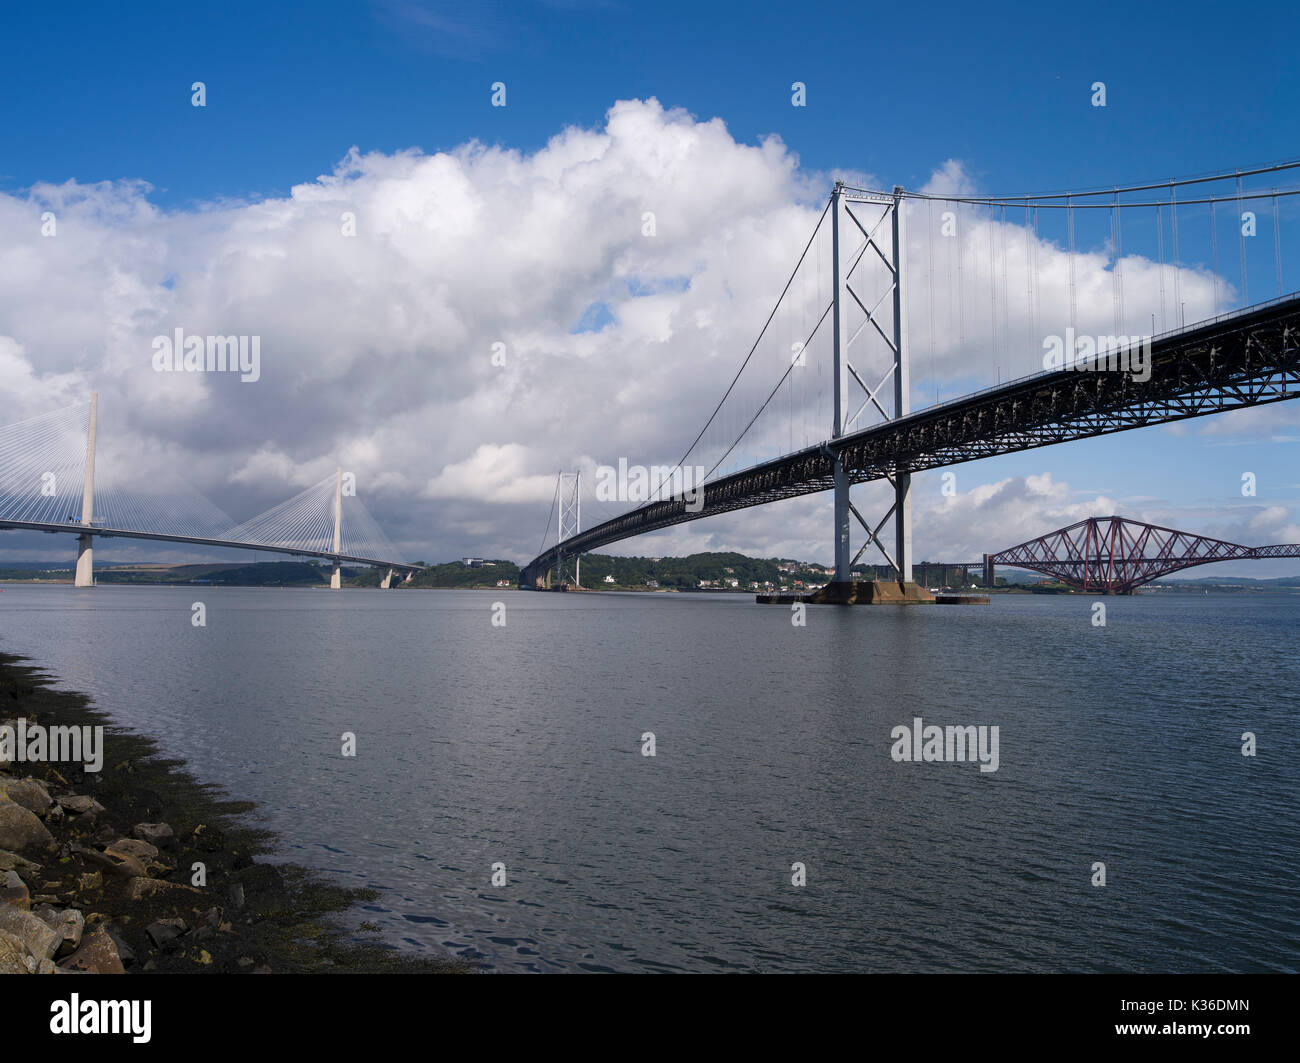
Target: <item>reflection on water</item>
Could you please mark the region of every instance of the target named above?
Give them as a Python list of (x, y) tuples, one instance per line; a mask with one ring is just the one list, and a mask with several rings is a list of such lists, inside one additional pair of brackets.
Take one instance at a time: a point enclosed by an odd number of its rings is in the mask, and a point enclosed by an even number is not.
[[(402, 948), (457, 951), (509, 970), (1300, 970), (1297, 684), (1300, 598), (1256, 595), (1111, 598), (1106, 628), (1094, 628), (1085, 597), (996, 597), (989, 608), (810, 608), (806, 628), (791, 626), (789, 609), (755, 606), (751, 597), (99, 587), (8, 586), (0, 603), (0, 649), (26, 654), (237, 796), (255, 800), (284, 841), (283, 856), (383, 892), (366, 916)], [(893, 761), (891, 730), (920, 716), (928, 724), (999, 727), (999, 770), (981, 773), (978, 764)], [(190, 625), (192, 600), (206, 602), (207, 627)], [(1241, 756), (1243, 732), (1258, 735), (1259, 756)], [(340, 756), (342, 733), (356, 733), (358, 756)], [(490, 625), (495, 600), (507, 604), (506, 627)], [(1090, 884), (1097, 861), (1106, 863), (1107, 886)], [(506, 886), (492, 886), (492, 864), (505, 864)], [(794, 863), (806, 866), (807, 886), (791, 885)], [(655, 757), (642, 756), (644, 732), (655, 734)]]

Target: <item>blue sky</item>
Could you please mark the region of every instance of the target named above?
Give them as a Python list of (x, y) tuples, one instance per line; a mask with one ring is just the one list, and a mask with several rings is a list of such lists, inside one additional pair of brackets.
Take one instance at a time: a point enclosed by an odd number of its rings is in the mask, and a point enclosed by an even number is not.
[[(1295, 5), (1007, 5), (995, 10), (943, 4), (892, 10), (782, 4), (456, 3), (379, 0), (373, 3), (59, 4), (9, 10), (0, 51), (0, 191), (19, 204), (38, 183), (148, 182), (138, 197), (174, 218), (200, 219), (238, 205), (284, 200), (292, 189), (333, 171), (351, 147), (386, 157), (413, 147), (426, 156), (477, 141), (530, 156), (567, 127), (600, 131), (614, 101), (655, 99), (702, 122), (717, 117), (740, 145), (776, 134), (808, 174), (859, 172), (916, 189), (951, 158), (981, 191), (1003, 193), (1089, 188), (1204, 173), (1300, 157)], [(1287, 510), (1271, 527), (1300, 523), (1299, 416), (1289, 410), (1240, 433), (1156, 430), (1009, 457), (958, 470), (959, 485), (1049, 474), (1078, 500), (1095, 495), (1222, 529), (1268, 505)], [(616, 317), (594, 288), (563, 327), (577, 342), (597, 342)], [(440, 556), (487, 552), (478, 518), (441, 533), (419, 553)], [(0, 335), (14, 335), (38, 375), (60, 363), (42, 361), (40, 336), (0, 317)], [(1261, 496), (1243, 500), (1238, 489), (1243, 469), (1258, 475)], [(493, 82), (505, 82), (509, 106), (490, 106)], [(807, 85), (807, 107), (789, 106), (794, 81)], [(1094, 81), (1106, 82), (1107, 107), (1089, 105)], [(194, 81), (206, 83), (207, 107), (190, 106)], [(468, 460), (464, 451), (439, 455), (444, 471)], [(574, 442), (574, 455), (596, 453), (591, 437)], [(699, 395), (699, 420), (712, 408), (712, 396)], [(763, 552), (761, 542), (730, 543)], [(95, 206), (101, 223), (114, 208)], [(728, 543), (680, 540), (695, 547)]]
[[(294, 184), (330, 169), (346, 150), (446, 149), (472, 138), (535, 149), (565, 124), (595, 126), (614, 99), (654, 97), (703, 117), (720, 116), (740, 141), (775, 132), (812, 168), (851, 166), (914, 187), (945, 157), (967, 160), (984, 189), (1001, 193), (1087, 187), (1221, 170), (1225, 165), (1292, 158), (1299, 145), (1293, 4), (1106, 4), (931, 5), (855, 16), (847, 8), (757, 3), (527, 3), (322, 2), (10, 6), (0, 83), (7, 112), (0, 134), (0, 173), (10, 189), (48, 181), (143, 178), (155, 186), (158, 203), (284, 193)], [(188, 104), (194, 80), (208, 84), (208, 106), (199, 116)], [(809, 106), (799, 111), (787, 105), (794, 80), (808, 85)], [(1105, 110), (1085, 106), (1095, 79), (1109, 87)], [(508, 85), (509, 107), (489, 107), (490, 84)]]

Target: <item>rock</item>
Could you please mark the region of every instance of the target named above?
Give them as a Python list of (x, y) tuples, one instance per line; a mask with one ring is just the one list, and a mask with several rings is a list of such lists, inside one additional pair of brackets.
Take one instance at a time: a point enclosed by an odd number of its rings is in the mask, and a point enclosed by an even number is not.
[(132, 856), (117, 852), (102, 853), (82, 846), (74, 845), (72, 849), (84, 862), (107, 870), (109, 873), (121, 878), (134, 878), (147, 876), (147, 871), (141, 861)]
[(58, 969), (53, 960), (46, 959), (39, 962), (36, 973), (43, 975), (56, 973)]
[[(109, 825), (103, 824), (90, 837), (90, 841), (99, 846), (107, 846), (119, 837), (120, 832)], [(93, 821), (97, 816), (88, 813), (80, 822)]]
[(12, 852), (0, 850), (0, 871), (39, 872), (41, 865), (25, 859)]
[(135, 901), (160, 894), (181, 891), (202, 896), (202, 891), (184, 884), (174, 883), (162, 880), (140, 877), (131, 879), (127, 886), (126, 893), (127, 899)]
[(65, 970), (79, 970), (102, 974), (124, 974), (125, 970), (115, 944), (110, 935), (101, 927), (85, 938), (80, 947), (60, 965)]
[(80, 795), (69, 795), (58, 798), (58, 803), (66, 811), (70, 811), (76, 814), (81, 815), (88, 813), (96, 813), (105, 811), (105, 807), (91, 797)]
[(85, 923), (85, 919), (81, 912), (74, 909), (66, 909), (56, 915), (54, 921), (46, 920), (49, 925), (61, 936), (61, 942), (56, 953), (66, 956), (78, 949), (82, 941)]
[(183, 919), (175, 918), (157, 920), (146, 927), (146, 934), (157, 948), (162, 948), (185, 933), (187, 925)]
[(0, 904), (12, 905), (20, 909), (29, 910), (31, 898), (27, 887), (21, 878), (13, 871), (0, 872), (0, 902)]
[(245, 896), (243, 884), (237, 882), (232, 884), (228, 887), (227, 894), (231, 907), (236, 910), (243, 909), (245, 902)]
[(101, 889), (103, 884), (103, 877), (100, 871), (89, 872), (78, 877), (78, 888), (84, 892)]
[(52, 801), (43, 783), (35, 779), (28, 778), (20, 780), (8, 780), (0, 781), (0, 794), (7, 796), (10, 800), (38, 816), (44, 816), (50, 809)]
[(159, 848), (167, 848), (174, 840), (174, 833), (171, 827), (165, 823), (140, 823), (135, 825), (132, 832), (135, 838), (149, 843)]
[(134, 839), (120, 838), (109, 845), (105, 851), (111, 854), (115, 853), (133, 857), (143, 864), (147, 864), (157, 859), (159, 851), (155, 846), (145, 841)]
[(38, 960), (53, 957), (61, 940), (60, 935), (35, 915), (10, 906), (0, 906), (0, 929), (7, 932), (20, 940), (27, 952)]
[(22, 941), (12, 934), (5, 931), (0, 931), (0, 974), (25, 974), (30, 973), (26, 965), (27, 953)]
[(122, 962), (125, 966), (132, 966), (136, 959), (134, 952), (119, 931), (114, 927), (105, 926), (104, 930), (111, 938), (116, 947)]
[(0, 795), (0, 849), (19, 852), (34, 846), (51, 849), (55, 844), (52, 836), (34, 813)]

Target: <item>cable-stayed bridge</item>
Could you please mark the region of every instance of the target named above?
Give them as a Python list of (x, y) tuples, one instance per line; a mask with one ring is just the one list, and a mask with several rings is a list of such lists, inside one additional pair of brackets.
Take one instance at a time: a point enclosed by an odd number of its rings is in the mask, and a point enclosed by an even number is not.
[(388, 589), (395, 571), (409, 578), (418, 568), (394, 559), (398, 552), (362, 504), (342, 469), (258, 516), (237, 524), (190, 487), (178, 483), (169, 491), (144, 491), (121, 480), (96, 483), (98, 398), (0, 428), (0, 530), (24, 530), (77, 535), (76, 586), (93, 586), (93, 539), (98, 538), (140, 539), (207, 547), (242, 549), (332, 561), (331, 588), (340, 588), (342, 564), (371, 566), (386, 570), (381, 586)]
[[(819, 491), (834, 491), (835, 588), (851, 591), (852, 567), (873, 545), (905, 585), (912, 577), (911, 474), (987, 457), (1300, 397), (1300, 306), (1294, 262), (1300, 240), (1299, 161), (1246, 170), (1103, 190), (993, 198), (943, 192), (870, 191), (837, 182), (770, 314), (711, 414), (675, 465), (646, 464), (688, 475), (658, 476), (649, 497), (618, 496), (633, 504), (582, 531), (560, 521), (554, 542), (523, 569), (520, 586), (535, 589), (568, 584), (567, 563), (600, 546), (693, 520)], [(850, 495), (851, 486), (881, 479), (892, 488), (892, 505), (867, 519)], [(856, 555), (850, 548), (854, 520), (862, 532)], [(578, 508), (556, 488), (561, 513)]]

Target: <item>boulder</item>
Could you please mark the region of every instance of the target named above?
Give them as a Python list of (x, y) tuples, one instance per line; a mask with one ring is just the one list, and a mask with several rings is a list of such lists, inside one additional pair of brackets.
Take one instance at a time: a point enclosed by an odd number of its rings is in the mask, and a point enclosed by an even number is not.
[(165, 823), (140, 823), (135, 825), (132, 832), (135, 838), (146, 842), (159, 848), (167, 848), (174, 840), (174, 833), (171, 827)]
[(56, 953), (65, 956), (75, 952), (80, 946), (83, 936), (85, 921), (83, 914), (75, 909), (66, 909), (51, 918), (47, 916), (44, 920), (60, 935), (61, 941)]
[(125, 891), (127, 899), (135, 901), (157, 895), (184, 892), (201, 896), (203, 891), (187, 885), (162, 880), (141, 877), (131, 879)]
[(10, 800), (38, 816), (44, 816), (50, 809), (52, 801), (43, 783), (36, 779), (26, 778), (19, 780), (0, 780), (0, 794), (7, 796)]
[(119, 929), (113, 926), (106, 925), (102, 928), (111, 938), (117, 949), (121, 961), (126, 967), (134, 964), (136, 959), (135, 954), (121, 933)]
[(25, 859), (12, 852), (0, 850), (0, 871), (12, 871), (36, 873), (41, 869), (41, 865)]
[(109, 934), (101, 927), (85, 937), (80, 947), (60, 965), (64, 971), (78, 970), (101, 974), (124, 974), (125, 970), (115, 944)]
[(155, 921), (146, 927), (146, 933), (156, 948), (162, 948), (186, 932), (187, 925), (183, 919), (177, 918), (169, 918)]
[(66, 811), (79, 815), (90, 813), (96, 813), (105, 811), (105, 807), (92, 797), (81, 795), (69, 795), (58, 798), (58, 803)]
[(132, 857), (145, 865), (157, 859), (159, 851), (155, 846), (145, 841), (134, 839), (120, 838), (109, 845), (105, 851), (110, 854), (118, 854)]
[(148, 874), (142, 862), (133, 856), (111, 851), (103, 853), (75, 844), (71, 849), (87, 864), (101, 868), (111, 874), (121, 878), (131, 878), (144, 877)]
[(30, 909), (31, 898), (27, 887), (21, 878), (13, 871), (0, 872), (0, 904), (8, 904), (24, 910)]
[(0, 849), (19, 853), (31, 847), (49, 848), (54, 846), (54, 838), (34, 813), (0, 795)]
[(0, 906), (0, 929), (11, 934), (19, 940), (30, 955), (39, 960), (53, 957), (62, 939), (60, 935), (35, 915), (11, 906)]
[(22, 941), (8, 932), (0, 931), (0, 974), (25, 974), (30, 973), (26, 965), (27, 953)]

